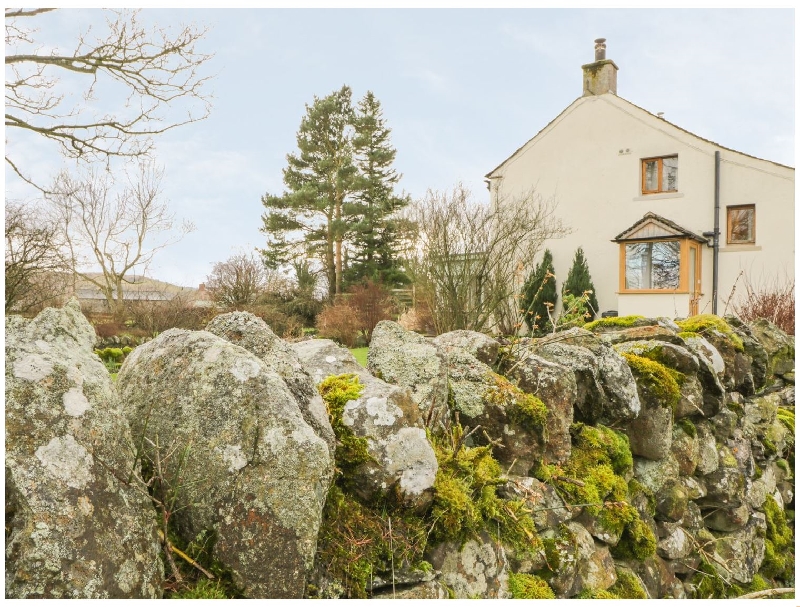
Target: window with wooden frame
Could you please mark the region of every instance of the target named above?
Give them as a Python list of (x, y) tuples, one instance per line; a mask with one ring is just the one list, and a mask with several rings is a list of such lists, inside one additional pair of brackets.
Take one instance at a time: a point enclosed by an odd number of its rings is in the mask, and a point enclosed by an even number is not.
[(745, 205), (727, 206), (727, 244), (755, 244), (755, 204)]
[(700, 244), (689, 238), (672, 238), (674, 239), (630, 241), (620, 242), (620, 293), (688, 293), (695, 290), (698, 285), (689, 283), (699, 281)]
[(660, 193), (677, 192), (678, 186), (678, 155), (643, 159), (641, 166), (642, 194), (653, 194)]

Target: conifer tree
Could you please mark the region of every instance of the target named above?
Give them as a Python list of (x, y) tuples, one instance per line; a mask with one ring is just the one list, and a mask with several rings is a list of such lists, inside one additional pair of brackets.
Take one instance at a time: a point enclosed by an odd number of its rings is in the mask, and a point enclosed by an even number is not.
[(552, 305), (550, 312), (554, 314), (554, 308), (558, 296), (555, 284), (555, 274), (551, 252), (547, 249), (544, 253), (542, 260), (531, 273), (523, 286), (520, 296), (521, 307), (524, 312), (524, 320), (530, 332), (536, 334), (543, 334), (549, 332), (552, 328), (548, 313), (548, 304)]
[(372, 92), (368, 91), (357, 107), (354, 123), (355, 135), (353, 140), (354, 162), (359, 172), (355, 182), (355, 194), (353, 203), (348, 209), (351, 215), (358, 217), (358, 222), (352, 226), (352, 254), (349, 268), (346, 273), (347, 281), (354, 282), (367, 278), (387, 286), (395, 286), (407, 283), (409, 279), (397, 262), (397, 223), (392, 215), (410, 203), (409, 196), (396, 196), (393, 189), (401, 177), (392, 166), (396, 155), (396, 149), (392, 147), (390, 140), (391, 131), (386, 125), (380, 103)]
[[(262, 232), (266, 233), (268, 246), (262, 253), (268, 266), (275, 267), (305, 255), (320, 258), (328, 281), (329, 299), (342, 292), (343, 274), (343, 244), (347, 229), (346, 200), (353, 193), (357, 170), (353, 162), (352, 129), (354, 114), (351, 101), (351, 89), (346, 85), (340, 90), (320, 99), (315, 96), (313, 104), (307, 106), (297, 136), (298, 153), (287, 155), (288, 166), (283, 171), (284, 183), (288, 189), (280, 196), (265, 194), (261, 200), (267, 211), (263, 216)], [(295, 231), (303, 232), (303, 241), (289, 241), (286, 236)]]
[(598, 303), (596, 298), (595, 289), (590, 274), (583, 250), (580, 246), (575, 253), (572, 266), (569, 271), (567, 278), (562, 287), (562, 298), (567, 292), (577, 297), (581, 297), (584, 293), (588, 293), (587, 301), (590, 307), (589, 313), (593, 316), (599, 311)]

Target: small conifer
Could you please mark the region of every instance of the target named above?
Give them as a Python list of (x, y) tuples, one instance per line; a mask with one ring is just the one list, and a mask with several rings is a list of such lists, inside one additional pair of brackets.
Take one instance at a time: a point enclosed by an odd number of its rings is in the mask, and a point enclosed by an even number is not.
[(536, 334), (543, 334), (549, 332), (552, 327), (548, 313), (548, 306), (550, 306), (550, 313), (554, 314), (554, 308), (558, 296), (555, 284), (555, 274), (552, 255), (548, 248), (544, 254), (542, 260), (536, 267), (525, 282), (520, 297), (524, 320), (530, 332)]
[(568, 293), (576, 297), (581, 297), (586, 292), (588, 296), (587, 300), (590, 307), (589, 312), (593, 317), (586, 320), (592, 320), (599, 310), (594, 287), (584, 253), (580, 246), (575, 253), (572, 266), (564, 283), (562, 289), (562, 297)]

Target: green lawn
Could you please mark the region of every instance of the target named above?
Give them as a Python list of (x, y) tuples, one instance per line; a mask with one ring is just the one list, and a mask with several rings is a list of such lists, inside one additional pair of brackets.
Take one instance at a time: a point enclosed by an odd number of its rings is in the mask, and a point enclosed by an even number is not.
[(361, 366), (366, 368), (367, 364), (367, 359), (368, 347), (364, 347), (360, 348), (354, 348), (349, 350), (353, 354), (357, 361)]

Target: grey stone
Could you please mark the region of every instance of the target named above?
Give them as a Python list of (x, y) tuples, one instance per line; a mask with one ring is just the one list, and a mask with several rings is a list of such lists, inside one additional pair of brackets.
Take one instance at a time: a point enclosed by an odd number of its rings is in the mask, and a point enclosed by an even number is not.
[(575, 374), (577, 389), (577, 396), (575, 404), (576, 418), (589, 423), (608, 423), (632, 419), (639, 415), (641, 407), (635, 381), (625, 360), (610, 346), (591, 333), (579, 328), (574, 328), (541, 340), (535, 344), (534, 353), (546, 359), (571, 368)]
[(451, 590), (455, 599), (480, 598), (502, 599), (510, 597), (508, 590), (508, 566), (504, 548), (484, 533), (479, 540), (470, 540), (462, 545), (452, 542), (446, 542), (434, 548), (431, 552), (430, 561), (436, 570), (440, 571), (439, 580)]
[(520, 348), (511, 352), (504, 370), (510, 379), (516, 381), (521, 389), (540, 398), (547, 407), (547, 440), (542, 458), (545, 463), (565, 463), (571, 454), (571, 440), (569, 428), (573, 421), (574, 407), (577, 397), (577, 387), (574, 372), (569, 368), (532, 354), (529, 350)]
[(395, 589), (395, 591), (388, 589), (378, 592), (372, 596), (376, 599), (399, 599), (403, 600), (414, 599), (446, 599), (450, 598), (447, 590), (439, 581), (433, 580), (410, 586), (402, 586)]
[(794, 371), (795, 365), (795, 337), (788, 335), (775, 325), (766, 319), (756, 319), (749, 325), (753, 336), (758, 340), (768, 356), (768, 375), (780, 376)]
[(687, 348), (690, 352), (697, 356), (699, 368), (698, 373), (698, 379), (701, 383), (703, 388), (703, 416), (708, 417), (715, 415), (723, 405), (725, 396), (725, 388), (722, 382), (725, 372), (725, 361), (714, 345), (702, 336), (685, 337), (684, 341)]
[(581, 525), (573, 521), (561, 526), (560, 531), (555, 538), (555, 549), (558, 553), (559, 565), (549, 583), (558, 597), (565, 598), (572, 597), (584, 590), (606, 590), (617, 581), (614, 563), (607, 546), (597, 544), (587, 530)]
[(672, 560), (683, 558), (691, 553), (694, 547), (691, 537), (681, 526), (675, 523), (669, 523), (665, 522), (659, 524), (659, 536), (662, 538), (658, 541), (657, 548), (657, 553), (660, 557)]
[(388, 383), (409, 388), (413, 399), (425, 415), (432, 408), (439, 424), (449, 425), (447, 368), (438, 347), (419, 334), (406, 330), (396, 322), (386, 320), (378, 323), (373, 331), (368, 354), (368, 369), (376, 377)]
[(61, 309), (47, 308), (32, 320), (12, 316), (6, 317), (5, 356), (5, 394), (6, 598), (158, 598), (162, 595), (163, 572), (156, 514), (140, 475), (139, 463), (133, 459), (134, 441), (109, 374), (100, 359), (93, 354), (94, 332), (74, 298)]
[(634, 457), (634, 477), (648, 489), (655, 494), (669, 481), (678, 479), (679, 473), (679, 467), (678, 463), (673, 456), (670, 454), (660, 460), (650, 460), (638, 457)]
[(625, 431), (630, 441), (631, 454), (654, 460), (661, 460), (669, 454), (672, 444), (673, 414), (670, 408), (657, 405), (653, 406), (648, 404), (644, 406), (638, 417), (626, 424)]
[(551, 529), (573, 518), (579, 509), (566, 506), (563, 500), (552, 486), (531, 477), (511, 477), (498, 490), (498, 494), (506, 499), (525, 499), (526, 507), (531, 510), (531, 515), (537, 530)]
[(432, 340), (434, 344), (445, 350), (454, 349), (461, 350), (473, 356), (481, 362), (487, 365), (492, 366), (496, 363), (500, 347), (500, 343), (495, 339), (485, 334), (467, 330), (457, 330), (439, 335)]
[(328, 445), (332, 457), (335, 449), (335, 437), (331, 427), (326, 408), (310, 375), (305, 371), (288, 343), (278, 337), (263, 320), (248, 312), (234, 312), (217, 316), (207, 325), (206, 330), (228, 341), (244, 348), (262, 360), (281, 376), (300, 407), (303, 418)]
[[(234, 580), (250, 598), (302, 598), (307, 573), (313, 564), (323, 505), (333, 474), (333, 462), (326, 443), (304, 419), (300, 407), (280, 376), (252, 353), (209, 332), (172, 329), (131, 352), (117, 376), (120, 393), (135, 436), (146, 436), (145, 452), (150, 459), (162, 458), (166, 480), (171, 486), (182, 485), (172, 518), (179, 533), (188, 541), (204, 530), (215, 533), (214, 557), (231, 570)], [(187, 454), (179, 465), (179, 454)]]
[(388, 492), (396, 493), (405, 506), (416, 509), (424, 509), (431, 501), (438, 464), (425, 432), (424, 419), (408, 388), (391, 385), (370, 375), (367, 371), (359, 366), (350, 352), (329, 340), (316, 339), (297, 343), (291, 346), (301, 363), (314, 379), (320, 381), (328, 376), (355, 373), (363, 387), (360, 397), (345, 404), (342, 422), (358, 437), (367, 438), (367, 449), (372, 459), (358, 467), (350, 479), (357, 493), (366, 500)]
[(719, 464), (716, 439), (712, 430), (712, 426), (707, 422), (697, 422), (696, 425), (698, 444), (698, 458), (696, 468), (697, 474), (704, 475), (712, 473), (718, 468)]
[(712, 564), (722, 576), (731, 577), (739, 583), (750, 583), (763, 562), (765, 549), (764, 535), (766, 531), (766, 521), (763, 513), (753, 513), (745, 527), (738, 531), (719, 537), (715, 544), (718, 559), (712, 560)]

